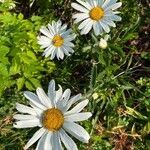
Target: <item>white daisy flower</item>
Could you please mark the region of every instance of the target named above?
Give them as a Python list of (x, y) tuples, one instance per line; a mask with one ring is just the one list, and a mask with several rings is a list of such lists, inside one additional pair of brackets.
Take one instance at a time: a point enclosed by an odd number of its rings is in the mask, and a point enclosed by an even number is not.
[(86, 130), (78, 124), (75, 122), (86, 120), (93, 115), (89, 112), (81, 112), (88, 103), (88, 100), (84, 100), (78, 103), (75, 107), (72, 108), (70, 107), (81, 99), (81, 94), (79, 94), (70, 98), (71, 93), (70, 89), (66, 89), (63, 93), (62, 88), (59, 84), (59, 88), (56, 92), (55, 87), (55, 82), (56, 81), (52, 80), (49, 84), (48, 93), (48, 97), (45, 93), (42, 88), (37, 88), (36, 93), (38, 94), (37, 95), (31, 92), (27, 91), (23, 94), (30, 102), (30, 106), (32, 107), (27, 106), (17, 103), (16, 105), (16, 109), (20, 112), (26, 114), (17, 114), (13, 116), (17, 120), (14, 125), (15, 128), (25, 128), (40, 127), (40, 128), (27, 143), (24, 148), (25, 150), (27, 149), (37, 141), (38, 141), (38, 143), (36, 147), (36, 150), (61, 150), (63, 149), (62, 142), (66, 149), (69, 150), (78, 150), (77, 146), (70, 136), (65, 132), (67, 132), (74, 137), (81, 141), (85, 143), (88, 143), (90, 137)]
[(105, 31), (106, 33), (110, 32), (110, 26), (115, 27), (116, 27), (114, 21), (121, 21), (121, 17), (116, 14), (120, 13), (116, 11), (114, 13), (114, 9), (115, 10), (121, 6), (123, 4), (120, 2), (115, 2), (118, 0), (89, 0), (85, 1), (79, 0), (75, 0), (80, 4), (74, 3), (72, 3), (71, 6), (78, 11), (80, 12), (78, 13), (73, 15), (74, 20), (75, 18), (75, 23), (83, 22), (77, 27), (81, 30), (81, 34), (87, 34), (93, 27), (95, 35), (98, 35), (104, 32)]
[(41, 27), (40, 32), (44, 35), (38, 36), (38, 42), (41, 46), (41, 48), (46, 48), (43, 54), (46, 58), (47, 57), (51, 55), (51, 59), (54, 59), (55, 55), (56, 56), (58, 60), (64, 58), (64, 54), (68, 56), (72, 53), (75, 51), (73, 49), (74, 45), (71, 41), (75, 39), (75, 34), (71, 34), (72, 30), (70, 29), (67, 30), (67, 25), (62, 25), (62, 22), (60, 20), (56, 22), (54, 21), (53, 20), (52, 24), (48, 24), (48, 28), (44, 27), (45, 26)]

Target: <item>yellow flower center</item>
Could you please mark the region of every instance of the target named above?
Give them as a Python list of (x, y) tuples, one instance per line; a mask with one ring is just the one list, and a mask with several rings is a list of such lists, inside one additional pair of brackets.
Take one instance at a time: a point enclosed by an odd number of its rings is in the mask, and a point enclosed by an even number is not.
[(55, 108), (51, 108), (51, 109), (46, 110), (43, 115), (42, 122), (44, 127), (51, 131), (58, 131), (62, 126), (64, 122), (64, 117), (62, 113), (59, 109)]
[(104, 10), (100, 7), (97, 6), (97, 7), (92, 8), (89, 13), (91, 19), (97, 21), (99, 21), (104, 15)]
[(53, 39), (52, 38), (53, 45), (57, 47), (61, 47), (63, 45), (64, 41), (64, 39), (59, 35), (55, 35)]

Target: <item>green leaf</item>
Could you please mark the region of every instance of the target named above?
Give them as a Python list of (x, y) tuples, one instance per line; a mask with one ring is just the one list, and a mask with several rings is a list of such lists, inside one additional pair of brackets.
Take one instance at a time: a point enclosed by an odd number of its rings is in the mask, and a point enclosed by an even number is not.
[(32, 51), (27, 51), (27, 57), (28, 55), (31, 59), (36, 61), (37, 59), (35, 55)]
[(2, 57), (7, 56), (5, 55), (9, 52), (10, 48), (4, 45), (1, 45), (0, 48), (0, 57), (1, 55), (0, 60), (1, 58)]
[(11, 64), (10, 71), (9, 70), (10, 74), (10, 75), (14, 75), (15, 74), (20, 73), (21, 69), (21, 65), (20, 60), (18, 56), (14, 57), (14, 58), (12, 62), (12, 66)]
[(102, 65), (106, 66), (106, 61), (105, 60), (103, 51), (100, 51), (99, 56), (99, 61)]
[(33, 85), (30, 81), (26, 81), (25, 84), (26, 88), (32, 91), (32, 90), (36, 90), (35, 89)]
[(90, 89), (93, 89), (96, 83), (97, 71), (97, 65), (94, 64), (92, 68), (91, 75), (90, 85)]
[(144, 127), (142, 132), (144, 133), (142, 134), (150, 134), (150, 122), (146, 123), (146, 125)]
[(19, 21), (20, 20), (23, 20), (24, 17), (23, 14), (20, 13), (18, 16)]
[(0, 64), (0, 77), (3, 76), (8, 76), (8, 71), (7, 66), (1, 63)]
[(135, 110), (131, 108), (126, 106), (126, 110), (127, 108), (126, 113), (128, 114), (134, 117), (134, 118), (146, 120), (147, 118), (147, 117), (142, 115), (142, 114)]
[(35, 88), (40, 87), (41, 87), (40, 81), (38, 79), (32, 78), (30, 79), (29, 79), (34, 86)]
[(8, 53), (10, 49), (9, 48), (9, 47), (2, 45), (0, 47), (0, 62), (2, 62), (4, 64), (9, 64), (8, 58), (6, 56)]
[(111, 44), (110, 46), (111, 50), (112, 50), (118, 54), (123, 58), (124, 58), (125, 54), (122, 48), (122, 46), (118, 45)]
[(24, 77), (17, 79), (17, 84), (18, 90), (21, 90), (23, 88), (25, 81)]

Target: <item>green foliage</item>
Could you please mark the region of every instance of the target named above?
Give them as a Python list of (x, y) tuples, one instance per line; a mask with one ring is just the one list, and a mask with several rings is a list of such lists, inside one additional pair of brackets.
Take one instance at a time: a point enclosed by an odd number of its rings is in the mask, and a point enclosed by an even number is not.
[(0, 93), (2, 93), (5, 89), (10, 87), (14, 85), (17, 85), (18, 90), (21, 90), (24, 86), (24, 84), (26, 88), (30, 90), (34, 90), (36, 87), (40, 86), (40, 82), (42, 77), (42, 75), (46, 70), (49, 74), (50, 73), (54, 70), (55, 66), (54, 63), (50, 62), (50, 60), (45, 60), (39, 55), (41, 55), (41, 51), (39, 46), (37, 43), (37, 33), (41, 25), (41, 18), (37, 16), (33, 16), (30, 21), (22, 18), (24, 18), (22, 14), (16, 15), (18, 14), (7, 12), (3, 12), (0, 16), (0, 22), (1, 26), (0, 31), (0, 56), (1, 54), (0, 63), (1, 68), (0, 66), (1, 71), (0, 72), (1, 76), (0, 85), (1, 83), (0, 89)]

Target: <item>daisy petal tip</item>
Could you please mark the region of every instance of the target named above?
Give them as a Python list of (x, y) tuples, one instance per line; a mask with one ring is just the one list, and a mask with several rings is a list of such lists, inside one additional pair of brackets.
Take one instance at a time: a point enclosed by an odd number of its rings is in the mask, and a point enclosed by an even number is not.
[(13, 126), (14, 128), (18, 128), (18, 127), (17, 123), (14, 123)]
[(120, 8), (122, 6), (122, 2), (119, 2)]
[(17, 101), (15, 104), (16, 108), (19, 104)]
[(27, 99), (28, 95), (29, 91), (24, 91), (23, 94)]
[(53, 78), (49, 83), (49, 85), (54, 85), (55, 84), (55, 80)]
[(92, 117), (92, 113), (90, 111), (89, 114), (89, 118)]
[(88, 133), (87, 136), (83, 141), (84, 143), (88, 144), (90, 139), (90, 135)]
[(23, 150), (27, 150), (28, 149), (25, 145), (23, 148)]
[(45, 53), (44, 53), (41, 55), (46, 57)]
[(40, 87), (37, 87), (36, 91), (39, 92), (42, 90), (44, 90)]
[(71, 3), (71, 7), (75, 8), (76, 4), (77, 3)]

